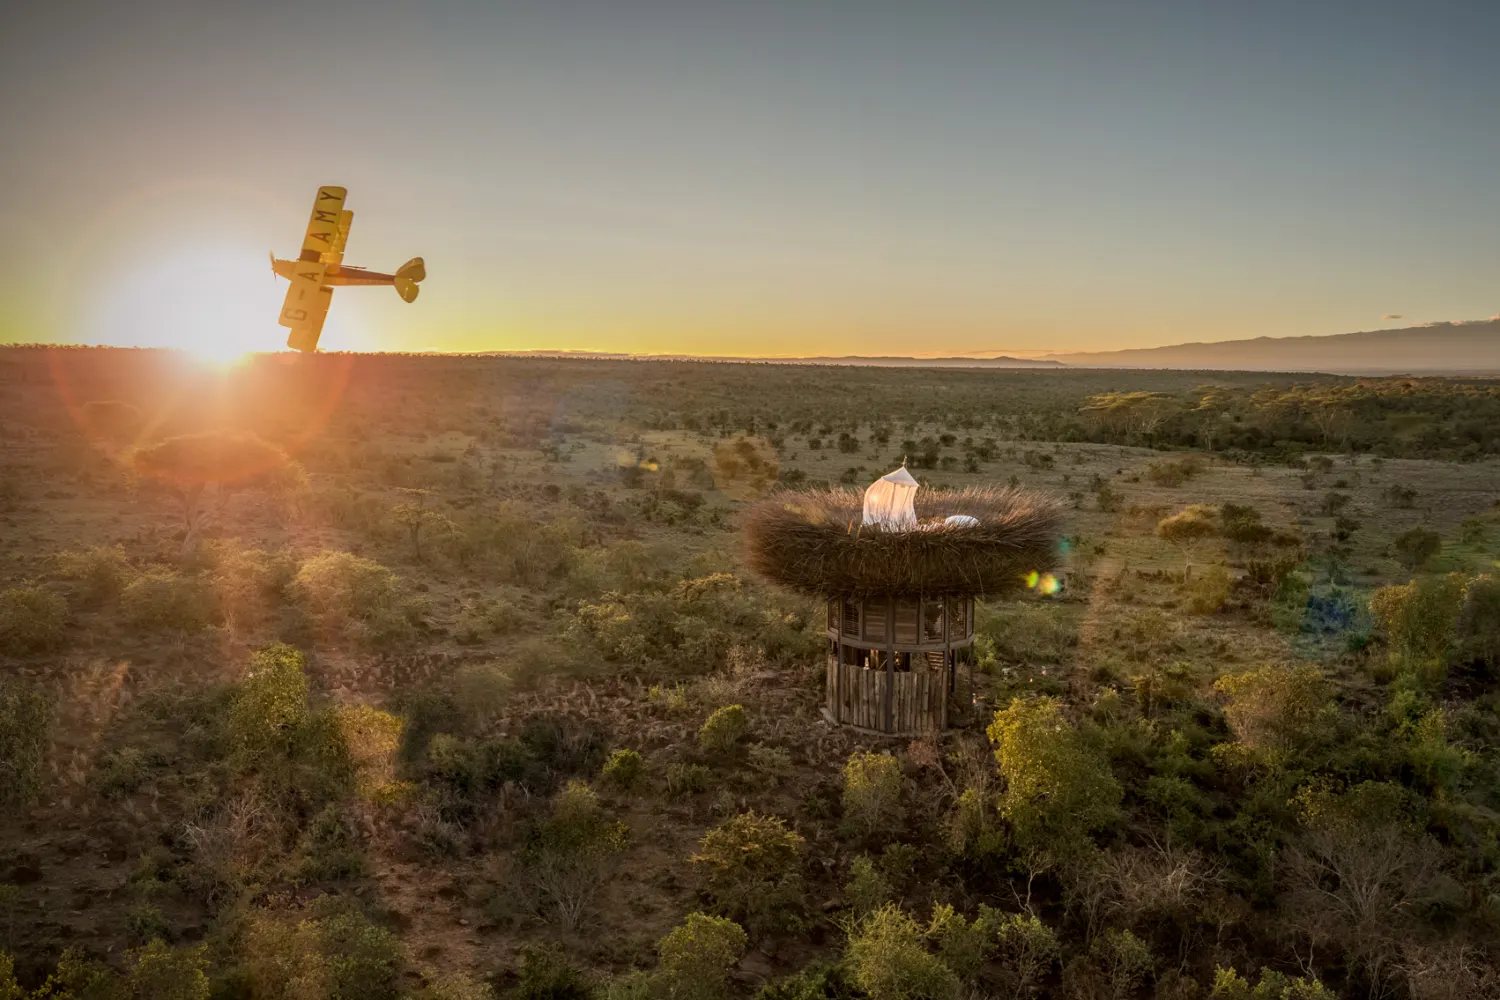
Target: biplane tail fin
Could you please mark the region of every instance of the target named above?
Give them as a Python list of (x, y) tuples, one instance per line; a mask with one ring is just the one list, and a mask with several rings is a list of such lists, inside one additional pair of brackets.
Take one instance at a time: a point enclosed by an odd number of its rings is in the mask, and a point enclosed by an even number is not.
[(410, 303), (417, 298), (419, 290), (418, 283), (425, 279), (426, 275), (424, 259), (416, 256), (404, 264), (396, 271), (393, 283), (398, 293), (404, 301)]

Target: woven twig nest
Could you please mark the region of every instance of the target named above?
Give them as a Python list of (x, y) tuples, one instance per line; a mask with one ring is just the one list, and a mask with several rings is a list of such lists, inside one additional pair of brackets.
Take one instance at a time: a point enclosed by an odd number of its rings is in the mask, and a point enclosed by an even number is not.
[[(964, 595), (997, 596), (1023, 588), (1027, 574), (1055, 567), (1064, 511), (1059, 499), (1049, 494), (1016, 489), (972, 488), (954, 492), (920, 491), (914, 499), (919, 528), (907, 531), (890, 531), (863, 525), (863, 493), (846, 489), (781, 492), (758, 502), (746, 514), (743, 537), (745, 561), (750, 570), (766, 581), (808, 593), (883, 595)], [(967, 515), (978, 522), (952, 526), (942, 523), (950, 515)]]

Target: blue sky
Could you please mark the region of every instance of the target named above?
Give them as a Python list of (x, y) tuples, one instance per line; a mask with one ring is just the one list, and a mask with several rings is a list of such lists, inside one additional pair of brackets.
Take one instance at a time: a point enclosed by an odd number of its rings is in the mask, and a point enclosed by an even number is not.
[(1076, 350), (1322, 333), (1488, 316), (1500, 310), (1495, 164), (1500, 163), (1500, 4), (1283, 2), (947, 3), (359, 3), (209, 5), (148, 0), (132, 4), (52, 3), (10, 14), (0, 46), (0, 228), (10, 291), (0, 313), (0, 339), (179, 344), (207, 336), (268, 350), (282, 341), (265, 251), (294, 252), (317, 184), (345, 184), (357, 217), (346, 260), (380, 268), (423, 254), (431, 277), (411, 307), (383, 288), (339, 291), (329, 323), (328, 346), (386, 349), (574, 349), (762, 355)]

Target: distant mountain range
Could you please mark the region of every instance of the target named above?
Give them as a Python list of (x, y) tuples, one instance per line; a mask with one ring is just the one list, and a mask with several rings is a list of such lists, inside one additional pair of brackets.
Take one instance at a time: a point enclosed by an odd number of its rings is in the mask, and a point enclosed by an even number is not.
[(1267, 337), (1211, 343), (1191, 343), (1164, 347), (1103, 352), (1045, 354), (1044, 359), (1065, 363), (1068, 367), (1313, 372), (1351, 374), (1500, 374), (1500, 319), (1494, 319), (1332, 335), (1276, 338)]

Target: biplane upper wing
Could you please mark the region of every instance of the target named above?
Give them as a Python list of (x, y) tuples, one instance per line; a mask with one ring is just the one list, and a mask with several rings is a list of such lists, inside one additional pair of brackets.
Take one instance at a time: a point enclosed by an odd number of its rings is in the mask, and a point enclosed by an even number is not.
[(306, 261), (320, 261), (324, 253), (331, 252), (336, 248), (342, 253), (342, 244), (339, 238), (342, 207), (347, 196), (347, 188), (332, 186), (321, 186), (317, 194), (302, 247), (301, 260)]
[(341, 265), (345, 248), (352, 223), (353, 211), (345, 209), (340, 212), (337, 225), (337, 230), (334, 241), (331, 247), (321, 253), (320, 260), (331, 268), (336, 269)]
[(277, 323), (292, 330), (287, 342), (292, 349), (306, 352), (315, 351), (331, 301), (332, 288), (323, 283), (327, 267), (322, 261), (298, 261), (290, 277), (290, 285)]

